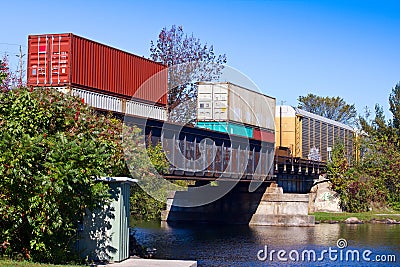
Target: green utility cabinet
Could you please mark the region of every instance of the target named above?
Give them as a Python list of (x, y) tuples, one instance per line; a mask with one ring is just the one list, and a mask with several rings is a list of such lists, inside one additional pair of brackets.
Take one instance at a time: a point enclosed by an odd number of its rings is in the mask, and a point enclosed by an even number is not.
[(99, 179), (101, 182), (109, 183), (112, 202), (110, 204), (94, 212), (88, 212), (85, 217), (82, 224), (78, 230), (78, 234), (79, 238), (77, 248), (81, 256), (91, 261), (98, 261), (119, 262), (129, 258), (129, 232), (130, 210), (130, 185), (138, 180), (125, 177), (107, 177)]

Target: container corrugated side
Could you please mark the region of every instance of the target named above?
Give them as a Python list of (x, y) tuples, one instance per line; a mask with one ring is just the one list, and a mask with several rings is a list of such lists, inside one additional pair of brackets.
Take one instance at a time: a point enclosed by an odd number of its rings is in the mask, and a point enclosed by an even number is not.
[(228, 84), (229, 88), (229, 118), (232, 121), (241, 121), (248, 124), (268, 129), (274, 130), (275, 125), (275, 111), (276, 101), (275, 99), (257, 92), (232, 84)]
[(126, 101), (126, 109), (125, 114), (129, 115), (133, 115), (142, 117), (155, 119), (165, 121), (167, 116), (166, 114), (167, 114), (166, 108), (158, 106), (150, 105), (148, 104), (129, 100), (131, 101)]
[[(126, 101), (118, 97), (101, 94), (86, 90), (77, 88), (72, 88), (71, 93), (76, 96), (83, 98), (84, 102), (93, 107), (98, 109), (121, 113), (125, 113), (126, 115), (130, 115), (166, 121), (166, 108), (160, 106), (148, 104), (131, 100)], [(67, 88), (56, 88), (65, 93), (69, 91)]]
[(214, 83), (200, 82), (198, 85), (198, 102), (197, 121), (228, 121), (237, 122), (258, 127), (274, 130), (275, 109), (276, 99), (262, 94), (239, 86), (231, 83)]
[(81, 98), (84, 99), (85, 103), (95, 108), (110, 111), (122, 113), (123, 112), (122, 101), (120, 98), (112, 96), (97, 93), (90, 91), (74, 88), (72, 90), (72, 94)]
[(262, 129), (256, 128), (254, 128), (253, 133), (253, 137), (254, 139), (266, 142), (273, 143), (275, 142), (275, 134), (273, 131), (269, 130)]
[[(318, 149), (320, 155), (323, 161), (327, 161), (328, 157), (328, 147), (332, 147), (337, 140), (344, 142), (349, 158), (351, 157), (353, 150), (352, 139), (353, 141), (353, 132), (349, 126), (340, 123), (290, 106), (278, 106), (276, 109), (276, 145), (290, 148), (292, 153), (296, 157), (307, 159), (312, 148)], [(280, 136), (282, 136), (282, 140), (280, 143)], [(316, 155), (316, 150), (314, 150), (314, 155)]]
[(32, 35), (28, 36), (28, 63), (27, 84), (30, 86), (60, 86), (69, 85), (73, 87), (86, 88), (94, 91), (126, 98), (129, 99), (133, 97), (138, 100), (144, 102), (154, 103), (165, 106), (167, 102), (167, 71), (164, 65), (149, 60), (69, 33), (70, 34), (54, 34)]

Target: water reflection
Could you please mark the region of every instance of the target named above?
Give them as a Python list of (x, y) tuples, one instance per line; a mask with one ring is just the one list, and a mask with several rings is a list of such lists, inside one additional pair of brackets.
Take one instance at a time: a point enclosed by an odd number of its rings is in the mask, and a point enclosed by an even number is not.
[[(286, 266), (289, 265), (276, 262), (260, 262), (257, 258), (257, 252), (266, 245), (271, 249), (284, 249), (288, 251), (292, 249), (302, 250), (309, 249), (321, 250), (330, 247), (336, 247), (336, 243), (339, 238), (345, 238), (348, 242), (349, 248), (370, 249), (377, 253), (392, 253), (397, 254), (398, 262), (400, 261), (400, 225), (387, 225), (373, 224), (355, 225), (333, 224), (321, 224), (314, 227), (282, 227), (260, 226), (255, 227), (231, 225), (199, 225), (173, 224), (160, 223), (149, 225), (139, 225), (136, 229), (136, 235), (138, 242), (148, 247), (158, 248), (156, 258), (197, 260), (200, 266)], [(338, 262), (325, 262), (314, 263), (314, 266), (337, 266)], [(365, 266), (365, 263), (346, 263), (345, 266)], [(304, 263), (290, 263), (296, 266), (304, 266)], [(393, 267), (393, 263), (386, 265)]]

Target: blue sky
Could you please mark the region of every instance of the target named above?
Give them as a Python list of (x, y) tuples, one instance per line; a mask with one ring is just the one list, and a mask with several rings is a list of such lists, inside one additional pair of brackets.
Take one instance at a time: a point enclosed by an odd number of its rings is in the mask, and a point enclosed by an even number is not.
[(363, 113), (365, 105), (371, 108), (377, 103), (388, 109), (388, 96), (392, 88), (400, 79), (400, 3), (396, 1), (334, 1), (302, 1), (298, 0), (240, 1), (126, 1), (118, 0), (112, 1), (76, 0), (66, 1), (14, 1), (2, 2), (2, 15), (3, 25), (0, 37), (0, 52), (8, 51), (11, 56), (18, 51), (18, 46), (9, 44), (21, 44), (27, 46), (27, 34), (71, 32), (148, 58), (150, 41), (156, 39), (160, 29), (174, 24), (183, 26), (185, 32), (192, 33), (203, 41), (213, 45), (217, 53), (227, 53), (228, 65), (237, 69), (253, 80), (263, 93), (276, 97), (278, 103), (284, 100), (286, 104), (297, 105), (296, 97), (310, 93), (326, 96), (341, 96), (349, 103), (355, 103), (359, 113)]

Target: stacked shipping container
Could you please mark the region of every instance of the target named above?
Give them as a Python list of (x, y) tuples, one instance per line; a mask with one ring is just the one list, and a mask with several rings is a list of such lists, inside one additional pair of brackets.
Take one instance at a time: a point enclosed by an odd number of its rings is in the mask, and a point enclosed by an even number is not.
[(267, 142), (274, 143), (274, 136), (275, 98), (270, 97), (237, 85), (227, 82), (214, 83), (208, 82), (198, 82), (197, 115), (197, 126), (203, 128), (239, 135)]
[[(102, 102), (102, 107), (109, 110), (120, 111), (129, 109), (126, 105), (126, 100), (155, 106), (165, 108), (167, 101), (167, 72), (165, 66), (147, 59), (68, 33), (66, 34), (54, 34), (32, 35), (28, 36), (28, 57), (27, 80), (28, 86), (41, 87), (54, 87), (64, 90), (75, 90), (78, 95), (92, 96), (92, 101)], [(147, 114), (132, 114), (145, 116)], [(90, 94), (91, 91), (98, 94)]]
[(158, 106), (136, 101), (122, 99), (122, 98), (107, 95), (94, 92), (77, 88), (70, 89), (72, 94), (81, 98), (88, 104), (96, 109), (115, 112), (122, 113), (128, 115), (133, 115), (160, 120), (166, 120), (166, 110), (164, 107)]

